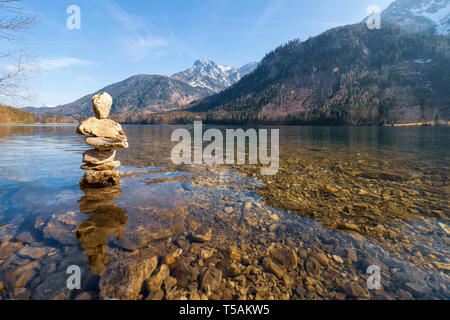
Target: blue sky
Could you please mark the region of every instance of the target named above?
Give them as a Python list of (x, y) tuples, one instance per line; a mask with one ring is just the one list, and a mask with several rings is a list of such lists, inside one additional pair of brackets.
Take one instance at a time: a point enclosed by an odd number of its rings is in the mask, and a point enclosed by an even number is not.
[[(366, 10), (370, 5), (377, 5), (384, 10), (393, 0), (215, 0), (94, 0), (23, 0), (24, 4), (37, 12), (41, 21), (27, 36), (26, 46), (28, 54), (34, 58), (37, 71), (30, 81), (30, 89), (35, 96), (28, 104), (37, 106), (43, 104), (58, 105), (68, 103), (113, 83), (137, 74), (158, 74), (169, 75), (188, 68), (198, 59), (210, 59), (224, 65), (241, 66), (248, 62), (261, 60), (267, 52), (294, 38), (306, 39), (336, 26), (359, 22), (367, 15)], [(65, 22), (69, 16), (66, 12), (69, 5), (78, 5), (81, 10), (81, 30), (68, 30)]]

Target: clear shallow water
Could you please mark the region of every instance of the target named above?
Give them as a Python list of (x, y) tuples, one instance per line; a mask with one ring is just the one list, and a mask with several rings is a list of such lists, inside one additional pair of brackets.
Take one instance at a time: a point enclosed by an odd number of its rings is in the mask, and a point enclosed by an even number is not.
[[(300, 171), (294, 178), (280, 174), (280, 181), (274, 181), (281, 186), (307, 174), (313, 175), (304, 186), (329, 184), (352, 190), (357, 182), (358, 187), (380, 189), (380, 200), (341, 196), (312, 199), (317, 191), (289, 189), (293, 197), (305, 197), (309, 207), (330, 207), (329, 211), (338, 212), (337, 203), (351, 204), (364, 201), (376, 207), (389, 201), (382, 197), (389, 188), (406, 190), (400, 195), (392, 194), (396, 204), (407, 203), (408, 213), (389, 220), (378, 217), (360, 218), (364, 214), (355, 212), (349, 219), (358, 229), (342, 230), (329, 224), (318, 212), (303, 214), (301, 210), (290, 211), (284, 204), (292, 199), (258, 191), (265, 184), (256, 177), (245, 176), (235, 168), (223, 167), (215, 168), (174, 166), (169, 160), (171, 148), (170, 136), (175, 126), (125, 126), (131, 148), (117, 153), (121, 163), (121, 188), (100, 190), (80, 190), (78, 183), (84, 171), (80, 169), (82, 152), (88, 148), (73, 126), (0, 126), (0, 294), (3, 299), (73, 299), (83, 293), (94, 299), (102, 296), (99, 283), (116, 287), (122, 280), (110, 276), (118, 261), (146, 259), (156, 255), (160, 264), (168, 263), (177, 286), (139, 290), (140, 298), (153, 297), (170, 299), (207, 297), (212, 298), (318, 299), (391, 298), (448, 298), (448, 214), (449, 128), (282, 127), (280, 138), (281, 154), (280, 165)], [(375, 169), (421, 177), (400, 182), (360, 178), (362, 171)], [(65, 285), (67, 265), (80, 265), (83, 272), (82, 290), (68, 290)], [(372, 264), (381, 266), (383, 290), (367, 290), (367, 267)], [(206, 291), (201, 280), (210, 267), (221, 271), (222, 284), (212, 292)], [(213, 238), (203, 242), (195, 236), (205, 228), (214, 230)], [(364, 230), (364, 223), (369, 227), (383, 226), (382, 237)], [(240, 259), (231, 258), (226, 254), (231, 246), (240, 252)], [(283, 276), (272, 268), (266, 257), (281, 266)], [(177, 264), (169, 264), (166, 255), (176, 253)], [(399, 248), (395, 243), (406, 238), (410, 245)], [(341, 175), (325, 174), (331, 181), (320, 175), (328, 170)], [(187, 262), (190, 272), (177, 270)], [(288, 257), (295, 255), (295, 267), (291, 266)]]

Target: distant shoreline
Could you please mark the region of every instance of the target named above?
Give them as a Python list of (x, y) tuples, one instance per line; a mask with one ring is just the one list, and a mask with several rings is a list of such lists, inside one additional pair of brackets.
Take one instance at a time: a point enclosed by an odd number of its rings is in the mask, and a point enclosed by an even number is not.
[(450, 121), (447, 121), (447, 123), (440, 123), (436, 124), (435, 122), (423, 122), (409, 123), (391, 124), (387, 124), (383, 126), (388, 127), (403, 127), (422, 126), (450, 126)]
[(78, 124), (76, 123), (0, 123), (0, 126), (43, 126), (50, 125), (54, 126), (61, 125), (71, 125), (75, 126)]
[[(404, 123), (378, 125), (378, 127), (422, 127), (426, 126), (431, 127), (441, 127), (450, 126), (450, 120), (446, 123), (435, 124), (434, 122), (426, 122)], [(0, 123), (0, 126), (77, 126), (79, 123)], [(125, 123), (120, 123), (123, 125), (151, 125), (174, 125), (178, 126), (189, 125), (189, 124), (155, 124)], [(325, 126), (341, 126), (364, 127), (376, 127), (376, 125), (334, 125), (330, 124)], [(324, 125), (298, 125), (282, 124), (278, 124), (281, 126), (322, 126)], [(231, 124), (227, 123), (222, 124), (218, 123), (211, 124), (205, 123), (205, 125), (229, 125), (236, 126), (242, 124)], [(267, 124), (253, 124), (256, 126), (264, 126)], [(273, 126), (277, 124), (272, 124), (269, 126)]]

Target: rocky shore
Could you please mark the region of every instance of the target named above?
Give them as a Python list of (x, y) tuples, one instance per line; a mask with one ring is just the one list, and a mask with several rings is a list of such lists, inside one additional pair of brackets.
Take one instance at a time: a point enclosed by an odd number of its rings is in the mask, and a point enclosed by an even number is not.
[[(82, 188), (77, 210), (61, 210), (45, 216), (38, 215), (29, 221), (14, 220), (0, 229), (0, 299), (107, 299), (156, 300), (243, 299), (248, 300), (273, 299), (449, 299), (450, 278), (449, 273), (448, 183), (445, 168), (437, 168), (436, 164), (415, 158), (396, 157), (394, 152), (375, 157), (361, 151), (342, 150), (316, 146), (300, 149), (286, 145), (281, 151), (280, 170), (276, 177), (260, 176), (258, 166), (234, 167), (183, 167), (157, 163), (153, 151), (136, 155), (139, 166), (127, 158), (132, 150), (128, 150), (121, 159), (127, 166), (120, 170), (121, 185), (104, 188)], [(79, 265), (82, 271), (82, 290), (68, 290), (66, 268), (71, 265)], [(381, 289), (369, 290), (367, 268), (375, 265), (381, 269)]]

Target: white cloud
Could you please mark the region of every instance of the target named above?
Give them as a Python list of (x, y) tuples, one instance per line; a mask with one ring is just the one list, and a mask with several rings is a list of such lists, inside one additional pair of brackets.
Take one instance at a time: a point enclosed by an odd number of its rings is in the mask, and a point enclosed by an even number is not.
[(77, 58), (71, 57), (62, 57), (64, 58), (46, 59), (39, 59), (36, 64), (37, 64), (37, 68), (41, 69), (42, 70), (53, 70), (63, 68), (78, 66), (87, 66), (92, 65), (95, 63)]
[(128, 44), (134, 48), (135, 49), (146, 49), (156, 47), (161, 47), (168, 46), (168, 41), (161, 37), (156, 37), (149, 34), (145, 35), (147, 36), (138, 36), (135, 38), (129, 39)]
[[(49, 71), (64, 68), (79, 66), (89, 66), (95, 63), (77, 58), (71, 57), (62, 57), (60, 58), (34, 59), (22, 64), (22, 68), (29, 71)], [(3, 66), (4, 70), (8, 72), (12, 72), (16, 71), (18, 67), (17, 64), (7, 64)]]
[(104, 6), (108, 9), (109, 17), (111, 17), (117, 22), (120, 27), (120, 35), (116, 37), (120, 42), (120, 44), (132, 59), (136, 61), (144, 59), (153, 56), (153, 57), (162, 55), (166, 51), (161, 49), (169, 46), (169, 42), (166, 38), (154, 34), (148, 24), (147, 19), (143, 19), (139, 16), (129, 13), (111, 0), (107, 0)]

